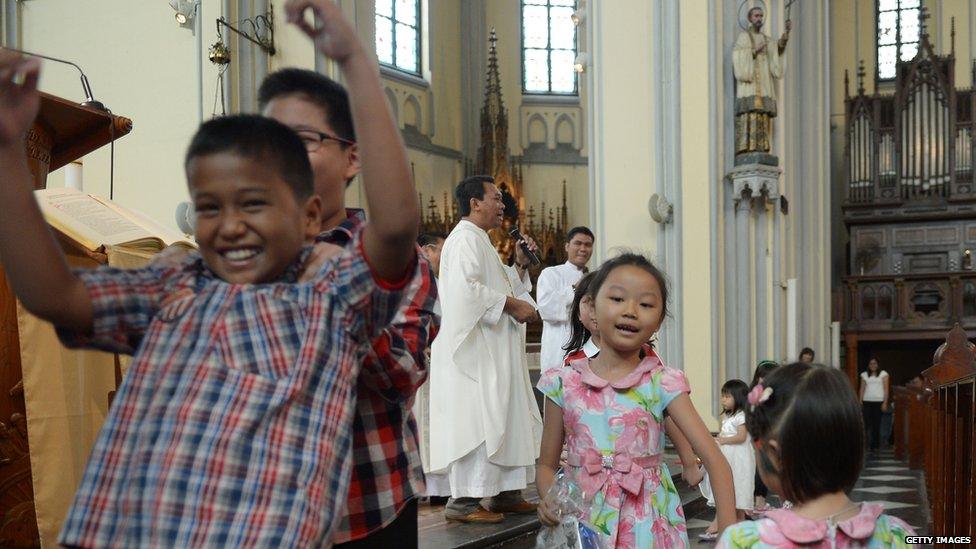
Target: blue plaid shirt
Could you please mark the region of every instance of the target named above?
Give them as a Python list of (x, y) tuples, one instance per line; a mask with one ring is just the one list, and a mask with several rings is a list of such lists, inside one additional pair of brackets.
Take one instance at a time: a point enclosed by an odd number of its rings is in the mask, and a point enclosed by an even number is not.
[(332, 539), (333, 527), (342, 513), (349, 481), (354, 382), (370, 341), (391, 321), (400, 301), (401, 288), (376, 281), (362, 253), (361, 231), (344, 253), (325, 264), (313, 282), (294, 283), (303, 255), (276, 284), (232, 285), (216, 278), (196, 254), (176, 265), (154, 265), (138, 270), (101, 269), (78, 272), (88, 289), (95, 309), (93, 334), (59, 333), (66, 344), (134, 354), (134, 359), (99, 436), (59, 540), (64, 545), (91, 547), (174, 547), (197, 546), (278, 547), (323, 545)]

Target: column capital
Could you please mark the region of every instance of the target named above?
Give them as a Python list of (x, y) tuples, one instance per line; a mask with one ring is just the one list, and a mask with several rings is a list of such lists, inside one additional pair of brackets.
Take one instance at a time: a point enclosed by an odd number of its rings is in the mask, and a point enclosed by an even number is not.
[(779, 167), (753, 163), (734, 167), (726, 176), (732, 186), (732, 195), (737, 202), (746, 199), (755, 199), (762, 198), (771, 203), (776, 201), (780, 198), (779, 187), (779, 178), (782, 172)]

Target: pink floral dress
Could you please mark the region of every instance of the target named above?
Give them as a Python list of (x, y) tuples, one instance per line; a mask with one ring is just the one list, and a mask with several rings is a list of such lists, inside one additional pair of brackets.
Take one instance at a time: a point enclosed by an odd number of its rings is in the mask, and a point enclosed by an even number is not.
[(687, 531), (681, 502), (667, 467), (663, 461), (664, 433), (663, 425), (666, 407), (678, 394), (691, 392), (684, 373), (665, 366), (654, 352), (650, 352), (634, 370), (623, 379), (610, 383), (591, 372), (588, 358), (581, 358), (544, 372), (536, 388), (562, 409), (568, 459), (567, 474), (579, 484), (590, 507), (587, 516), (580, 517), (606, 537), (608, 547), (626, 548), (675, 547), (688, 545)]
[(900, 519), (883, 513), (883, 505), (878, 503), (863, 503), (859, 513), (853, 517), (835, 524), (822, 519), (818, 521), (802, 517), (789, 510), (779, 509), (768, 511), (763, 520), (742, 522), (726, 528), (715, 549), (748, 548), (791, 548), (801, 546), (805, 548), (894, 548), (911, 547), (904, 538), (915, 535), (913, 529)]

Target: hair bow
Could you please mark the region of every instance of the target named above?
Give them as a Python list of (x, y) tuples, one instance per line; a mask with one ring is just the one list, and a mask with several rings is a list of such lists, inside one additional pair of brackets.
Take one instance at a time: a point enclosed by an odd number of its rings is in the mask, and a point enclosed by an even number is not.
[(773, 392), (772, 388), (763, 386), (762, 383), (758, 383), (748, 394), (748, 402), (750, 405), (750, 411), (754, 411), (757, 406), (767, 401)]

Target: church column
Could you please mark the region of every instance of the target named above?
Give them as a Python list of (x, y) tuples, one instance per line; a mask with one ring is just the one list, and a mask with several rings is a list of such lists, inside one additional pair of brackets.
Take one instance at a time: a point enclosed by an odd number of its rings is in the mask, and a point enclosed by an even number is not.
[[(712, 257), (711, 203), (716, 171), (712, 163), (714, 141), (702, 136), (702, 129), (713, 123), (711, 106), (719, 101), (710, 96), (714, 75), (708, 68), (713, 42), (701, 21), (713, 21), (708, 4), (679, 1), (614, 0), (586, 2), (587, 18), (584, 22), (589, 60), (584, 77), (589, 137), (590, 223), (597, 237), (594, 264), (612, 256), (614, 249), (623, 248), (650, 254), (672, 280), (671, 317), (666, 319), (658, 346), (666, 363), (684, 370), (695, 390), (691, 397), (700, 410), (710, 410), (714, 402), (713, 315), (717, 313), (712, 300)], [(648, 207), (653, 194), (659, 196), (653, 219)]]
[(735, 279), (736, 315), (730, 320), (737, 325), (736, 352), (734, 362), (726, 365), (726, 379), (742, 378), (750, 363), (753, 337), (752, 292), (752, 280), (750, 276), (750, 258), (752, 250), (750, 235), (751, 199), (749, 193), (735, 192), (735, 224), (736, 262), (734, 266)]
[(16, 0), (0, 0), (3, 5), (3, 25), (2, 30), (2, 44), (17, 48), (21, 48), (20, 39), (20, 2)]
[[(768, 245), (768, 226), (769, 220), (768, 209), (765, 196), (754, 199), (756, 212), (755, 221), (755, 242), (754, 251), (755, 265), (754, 269), (755, 285), (755, 323), (756, 329), (754, 361), (750, 361), (749, 367), (759, 360), (763, 360), (769, 356), (768, 345), (768, 334), (770, 327), (768, 311), (768, 295), (770, 288), (767, 275)], [(740, 378), (748, 383), (750, 378), (747, 373), (746, 377)]]
[(795, 258), (788, 275), (797, 279), (798, 302), (803, 304), (797, 323), (798, 347), (810, 346), (816, 350), (819, 359), (828, 357), (831, 295), (830, 288), (830, 158), (829, 129), (830, 67), (829, 42), (830, 7), (828, 0), (816, 0), (812, 2), (795, 2), (792, 7), (793, 30), (787, 51), (788, 59), (783, 98), (783, 113), (777, 129), (785, 138), (784, 171), (784, 191), (790, 202), (790, 237), (783, 245), (794, 250)]
[(460, 15), (461, 39), (461, 66), (460, 77), (462, 126), (464, 129), (462, 137), (462, 152), (469, 158), (475, 158), (480, 140), (479, 130), (480, 126), (480, 110), (483, 100), (484, 77), (486, 69), (488, 35), (485, 0), (466, 0), (461, 3)]
[(773, 203), (772, 209), (773, 225), (773, 233), (771, 255), (771, 281), (773, 321), (772, 337), (773, 341), (771, 352), (773, 353), (767, 358), (778, 361), (782, 359), (784, 333), (783, 326), (783, 300), (785, 284), (783, 277), (781, 245), (782, 247), (782, 227), (780, 205), (780, 199)]
[[(686, 312), (682, 293), (684, 288), (682, 270), (682, 227), (684, 223), (681, 182), (682, 172), (682, 97), (680, 65), (672, 61), (680, 55), (680, 16), (678, 0), (662, 0), (654, 3), (653, 18), (654, 22), (653, 33), (656, 37), (653, 73), (658, 75), (656, 101), (652, 126), (657, 145), (654, 150), (655, 168), (653, 186), (662, 202), (670, 205), (672, 209), (670, 220), (660, 224), (657, 241), (658, 249), (657, 260), (668, 275), (671, 284), (672, 310)], [(666, 363), (678, 365), (683, 363), (683, 324), (685, 319), (683, 314), (665, 323), (661, 331), (661, 355)]]

